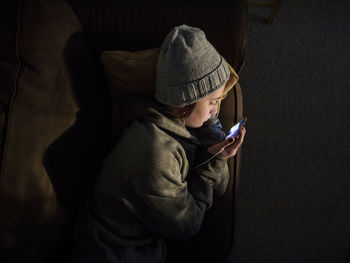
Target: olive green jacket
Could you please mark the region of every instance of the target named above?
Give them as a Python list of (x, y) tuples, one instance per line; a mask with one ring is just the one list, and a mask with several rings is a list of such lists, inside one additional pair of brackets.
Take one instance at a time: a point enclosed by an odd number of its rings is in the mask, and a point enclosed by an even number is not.
[[(105, 256), (98, 255), (98, 262), (163, 262), (166, 255), (166, 250), (161, 237), (180, 239), (188, 239), (199, 231), (206, 210), (212, 206), (213, 194), (223, 194), (228, 183), (229, 177), (227, 162), (216, 157), (211, 159), (212, 155), (200, 148), (203, 143), (193, 134), (202, 130), (190, 132), (181, 121), (174, 119), (163, 113), (159, 107), (152, 105), (133, 113), (136, 117), (125, 129), (122, 137), (114, 149), (104, 162), (103, 169), (99, 177), (88, 206), (86, 223), (88, 227), (82, 231), (94, 232), (84, 242), (89, 239), (94, 243), (93, 247), (99, 247)], [(203, 163), (200, 167), (194, 168), (198, 163)], [(115, 259), (108, 261), (108, 255)], [(208, 129), (200, 135), (208, 133)]]

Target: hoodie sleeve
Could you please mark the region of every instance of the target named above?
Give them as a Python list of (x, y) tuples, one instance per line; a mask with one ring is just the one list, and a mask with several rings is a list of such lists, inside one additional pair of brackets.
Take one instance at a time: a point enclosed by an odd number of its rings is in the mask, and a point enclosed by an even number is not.
[[(184, 150), (179, 149), (175, 152), (161, 151), (152, 155), (157, 157), (147, 162), (143, 162), (137, 169), (142, 172), (137, 175), (137, 179), (129, 180), (129, 187), (132, 191), (128, 198), (129, 203), (136, 216), (154, 232), (166, 237), (178, 239), (188, 239), (199, 231), (207, 207), (212, 197), (210, 192), (205, 189), (205, 193), (194, 192), (199, 196), (193, 196), (189, 191), (187, 182), (184, 177), (188, 169), (188, 165)], [(205, 199), (202, 197), (208, 195)]]
[[(213, 189), (215, 194), (221, 195), (225, 192), (229, 179), (229, 173), (227, 164), (226, 160), (219, 159), (212, 154), (207, 151), (207, 148), (212, 145), (221, 142), (225, 139), (225, 135), (222, 130), (222, 126), (219, 119), (215, 119), (213, 122), (200, 128), (195, 129), (196, 136), (202, 144), (202, 150), (198, 152), (197, 160), (193, 174), (197, 175), (191, 179), (191, 192), (197, 191), (202, 192), (206, 190), (204, 188), (198, 189), (199, 185), (211, 185), (210, 189)], [(211, 207), (211, 201), (207, 204)]]
[(212, 204), (214, 188), (221, 188), (220, 191), (223, 191), (227, 184), (227, 179), (222, 177), (226, 170), (226, 162), (215, 158), (204, 166), (194, 174), (188, 176), (189, 182), (185, 180), (184, 175), (188, 169), (188, 163), (183, 150), (179, 150), (170, 154), (168, 151), (162, 151), (157, 154), (153, 154), (158, 157), (148, 162), (145, 162), (135, 169), (142, 170), (137, 177), (137, 180), (129, 180), (129, 188), (133, 190), (129, 196), (128, 202), (137, 217), (144, 223), (154, 232), (169, 238), (182, 239), (188, 239), (198, 232), (201, 226), (205, 212)]
[(206, 203), (208, 209), (212, 206), (213, 194), (222, 195), (226, 190), (228, 184), (229, 178), (229, 172), (228, 168), (227, 161), (213, 156), (210, 152), (205, 151), (200, 154), (200, 160), (205, 160), (205, 162), (194, 169), (194, 171), (188, 180), (188, 188), (192, 195), (196, 197), (196, 199)]

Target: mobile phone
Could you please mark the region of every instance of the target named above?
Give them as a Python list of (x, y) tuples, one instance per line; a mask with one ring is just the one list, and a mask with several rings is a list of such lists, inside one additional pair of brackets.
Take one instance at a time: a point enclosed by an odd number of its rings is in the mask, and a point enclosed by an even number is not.
[(227, 139), (231, 137), (233, 137), (233, 138), (237, 136), (241, 127), (244, 126), (247, 120), (247, 118), (243, 118), (242, 120), (237, 123), (230, 129), (228, 134), (225, 139)]

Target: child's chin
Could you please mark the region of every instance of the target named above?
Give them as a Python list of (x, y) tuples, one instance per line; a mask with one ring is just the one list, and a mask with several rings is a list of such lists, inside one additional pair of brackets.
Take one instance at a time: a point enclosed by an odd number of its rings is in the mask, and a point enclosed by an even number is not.
[(199, 128), (203, 126), (203, 123), (199, 123), (201, 124), (194, 124), (192, 128)]

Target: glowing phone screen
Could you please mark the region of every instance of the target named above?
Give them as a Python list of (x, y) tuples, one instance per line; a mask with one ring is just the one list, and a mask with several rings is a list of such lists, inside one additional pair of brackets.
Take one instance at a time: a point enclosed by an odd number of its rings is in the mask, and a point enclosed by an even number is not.
[(235, 137), (238, 133), (242, 124), (244, 121), (244, 119), (234, 125), (230, 130), (228, 134), (225, 139), (227, 139), (231, 137)]

